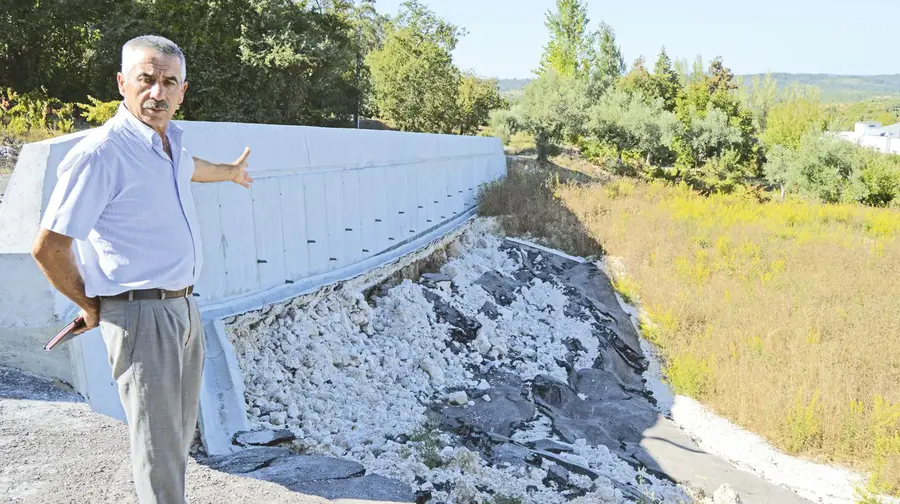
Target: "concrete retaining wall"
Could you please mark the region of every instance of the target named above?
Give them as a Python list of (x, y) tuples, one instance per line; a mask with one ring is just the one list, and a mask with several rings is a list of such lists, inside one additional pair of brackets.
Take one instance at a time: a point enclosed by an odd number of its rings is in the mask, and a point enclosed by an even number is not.
[[(240, 380), (228, 362), (230, 347), (217, 329), (222, 318), (284, 300), (326, 284), (356, 276), (420, 248), (461, 224), (474, 210), (479, 185), (505, 175), (505, 159), (500, 141), (493, 138), (269, 125), (180, 121), (187, 149), (196, 156), (219, 162), (234, 160), (246, 146), (251, 146), (250, 170), (256, 181), (250, 191), (231, 183), (191, 184), (204, 244), (204, 267), (195, 290), (203, 313), (209, 347), (201, 413), (208, 421), (214, 414), (222, 419), (237, 414), (236, 405), (222, 399)], [(123, 419), (102, 340), (97, 329), (50, 353), (40, 347), (76, 312), (74, 305), (52, 288), (31, 259), (30, 249), (56, 178), (56, 169), (64, 154), (86, 135), (86, 131), (24, 146), (0, 208), (0, 337), (0, 363), (72, 382), (96, 411)]]

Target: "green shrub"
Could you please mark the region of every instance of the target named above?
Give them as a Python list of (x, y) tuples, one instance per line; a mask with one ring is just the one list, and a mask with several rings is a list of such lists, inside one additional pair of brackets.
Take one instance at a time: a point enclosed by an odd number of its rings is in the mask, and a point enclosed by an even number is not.
[(5, 133), (16, 138), (28, 137), (29, 139), (53, 136), (68, 133), (74, 130), (74, 106), (70, 103), (65, 103), (55, 98), (48, 97), (45, 90), (41, 89), (22, 94), (17, 93), (11, 89), (0, 90), (0, 126)]
[(873, 206), (889, 206), (900, 194), (900, 156), (882, 154), (837, 138), (822, 137), (813, 134), (803, 137), (799, 149), (795, 150), (776, 145), (770, 153), (765, 169), (768, 180), (783, 185), (788, 192), (793, 192), (828, 203), (861, 203)]
[(88, 95), (89, 104), (77, 103), (77, 106), (84, 111), (82, 115), (86, 121), (94, 124), (101, 125), (113, 117), (116, 113), (121, 101), (116, 100), (105, 102)]
[(496, 136), (501, 139), (504, 145), (509, 144), (511, 137), (519, 130), (521, 119), (514, 111), (505, 109), (497, 109), (490, 112), (489, 124), (494, 136)]

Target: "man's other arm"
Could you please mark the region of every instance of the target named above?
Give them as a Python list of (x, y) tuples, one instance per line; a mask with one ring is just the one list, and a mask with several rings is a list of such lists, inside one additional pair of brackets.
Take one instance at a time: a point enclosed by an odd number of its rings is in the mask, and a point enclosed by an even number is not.
[(191, 180), (194, 182), (215, 182), (230, 181), (248, 188), (254, 180), (247, 172), (248, 163), (247, 159), (251, 150), (247, 147), (241, 156), (234, 163), (212, 163), (197, 157), (193, 157), (194, 165), (194, 171)]
[(73, 238), (42, 228), (33, 244), (32, 255), (45, 276), (57, 290), (75, 303), (82, 309), (86, 324), (85, 329), (74, 331), (79, 334), (99, 325), (99, 316), (100, 304), (98, 298), (88, 298), (85, 293), (85, 284), (77, 266), (72, 248)]

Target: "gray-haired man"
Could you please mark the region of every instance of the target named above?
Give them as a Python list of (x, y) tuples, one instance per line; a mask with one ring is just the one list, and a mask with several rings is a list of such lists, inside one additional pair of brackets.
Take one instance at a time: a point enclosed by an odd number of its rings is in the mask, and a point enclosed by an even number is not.
[[(33, 247), (33, 256), (52, 285), (81, 308), (86, 325), (80, 332), (100, 326), (129, 426), (136, 489), (141, 504), (185, 504), (185, 472), (189, 448), (196, 427), (205, 345), (200, 316), (191, 292), (202, 267), (202, 253), (190, 182), (232, 181), (248, 188), (253, 180), (246, 172), (249, 148), (234, 163), (216, 164), (191, 157), (182, 145), (180, 128), (169, 122), (181, 104), (187, 87), (185, 57), (175, 43), (161, 37), (146, 36), (133, 39), (122, 47), (122, 70), (116, 77), (124, 100), (115, 117), (87, 136), (68, 153), (58, 168), (58, 179)], [(76, 241), (79, 259), (72, 254), (72, 240)]]

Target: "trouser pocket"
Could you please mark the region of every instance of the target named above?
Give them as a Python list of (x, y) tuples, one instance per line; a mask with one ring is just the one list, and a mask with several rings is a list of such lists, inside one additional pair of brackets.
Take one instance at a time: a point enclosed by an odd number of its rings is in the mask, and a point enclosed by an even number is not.
[(138, 320), (140, 309), (139, 301), (101, 301), (100, 320), (100, 329), (107, 351), (109, 364), (112, 370), (112, 379), (117, 380), (131, 367), (136, 344)]

